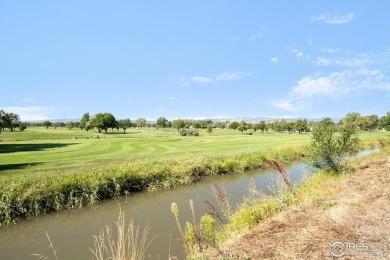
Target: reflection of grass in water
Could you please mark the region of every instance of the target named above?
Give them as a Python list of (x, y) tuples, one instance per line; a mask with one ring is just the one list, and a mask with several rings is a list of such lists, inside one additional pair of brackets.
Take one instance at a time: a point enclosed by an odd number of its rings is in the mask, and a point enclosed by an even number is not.
[[(46, 235), (48, 239), (49, 243), (49, 248), (51, 249), (54, 256), (54, 259), (58, 260), (58, 256), (57, 255), (58, 249), (55, 249), (53, 244), (47, 232), (46, 231)], [(35, 256), (39, 259), (50, 259), (44, 255), (40, 254), (32, 254), (30, 255)]]

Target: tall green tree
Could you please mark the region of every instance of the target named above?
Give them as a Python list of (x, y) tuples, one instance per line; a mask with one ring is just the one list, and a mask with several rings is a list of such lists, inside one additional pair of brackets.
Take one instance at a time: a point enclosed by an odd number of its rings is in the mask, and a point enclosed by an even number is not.
[(45, 128), (46, 126), (46, 130), (47, 129), (52, 126), (52, 122), (51, 122), (47, 120), (42, 123)]
[(361, 120), (361, 115), (359, 113), (355, 112), (351, 113), (349, 113), (341, 120), (340, 124), (346, 124), (350, 126), (352, 126), (356, 129), (358, 129), (360, 128)]
[(238, 122), (234, 121), (230, 123), (229, 128), (229, 129), (233, 129), (234, 131), (238, 128), (239, 124)]
[(300, 119), (295, 122), (295, 126), (294, 127), (296, 131), (298, 131), (299, 134), (303, 132), (308, 131), (309, 127), (308, 128), (308, 123), (306, 119), (302, 120), (303, 119)]
[(18, 127), (21, 122), (20, 123), (20, 119), (19, 115), (12, 113), (5, 113), (3, 119), (3, 123), (7, 129), (8, 127), (12, 133), (14, 131), (16, 127)]
[(264, 132), (267, 128), (267, 126), (265, 122), (266, 121), (260, 121), (260, 122), (257, 127), (262, 131), (263, 134)]
[(60, 127), (61, 129), (67, 125), (63, 122), (56, 122), (53, 124), (55, 128)]
[(138, 118), (136, 121), (136, 126), (141, 129), (147, 125), (147, 122), (145, 118)]
[(374, 130), (378, 128), (378, 125), (379, 119), (378, 115), (373, 114), (373, 115), (368, 116), (372, 119), (371, 120), (372, 123), (371, 130)]
[(91, 121), (93, 126), (97, 128), (100, 134), (103, 129), (107, 135), (107, 132), (108, 128), (115, 128), (116, 126), (116, 120), (114, 116), (110, 113), (98, 113), (93, 117)]
[(80, 122), (79, 128), (80, 127), (81, 129), (85, 129), (87, 131), (91, 130), (89, 129), (88, 129), (87, 125), (90, 120), (90, 115), (87, 111), (87, 113), (84, 113)]
[(118, 120), (118, 124), (119, 128), (123, 129), (123, 132), (126, 133), (126, 129), (132, 126), (131, 120), (128, 118), (126, 119), (124, 119)]
[(210, 135), (213, 130), (213, 128), (212, 124), (209, 124), (207, 127), (207, 131), (209, 134)]
[(388, 113), (384, 116), (383, 116), (380, 118), (378, 123), (379, 127), (380, 127), (386, 130), (386, 131), (390, 131), (390, 112), (386, 112)]
[(0, 135), (6, 126), (5, 123), (4, 119), (5, 121), (5, 111), (1, 109), (0, 112)]
[(161, 130), (162, 128), (166, 128), (167, 126), (167, 124), (168, 120), (164, 117), (160, 117), (157, 119), (156, 126), (157, 128)]
[(28, 124), (26, 123), (20, 123), (19, 125), (19, 129), (20, 131), (24, 131), (28, 126)]
[(172, 127), (176, 129), (179, 132), (181, 128), (184, 128), (185, 126), (185, 121), (182, 119), (175, 119), (177, 120), (173, 120), (172, 123)]
[(242, 135), (244, 131), (248, 129), (248, 127), (247, 123), (243, 120), (241, 120), (237, 128), (237, 130), (242, 132)]
[(71, 129), (75, 127), (75, 122), (73, 121), (69, 121), (66, 123), (66, 127), (70, 130), (73, 130)]

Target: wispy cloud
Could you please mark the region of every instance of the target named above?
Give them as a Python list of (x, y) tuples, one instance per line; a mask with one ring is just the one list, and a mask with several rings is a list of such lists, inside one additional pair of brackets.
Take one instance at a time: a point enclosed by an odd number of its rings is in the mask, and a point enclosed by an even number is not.
[(231, 72), (225, 72), (218, 74), (215, 78), (216, 81), (236, 80), (240, 79), (244, 77), (246, 77), (250, 75), (250, 73), (245, 71), (235, 71)]
[(157, 99), (162, 100), (176, 100), (176, 98), (174, 97), (157, 97)]
[(293, 112), (298, 111), (302, 109), (301, 105), (294, 104), (287, 100), (278, 100), (274, 99), (276, 100), (271, 100), (270, 102), (273, 106), (282, 110), (288, 111), (289, 112)]
[(15, 113), (19, 115), (22, 121), (34, 121), (45, 120), (50, 119), (50, 115), (53, 110), (52, 108), (48, 107), (35, 106), (31, 106), (29, 107), (5, 107), (3, 108), (5, 111)]
[(30, 98), (25, 98), (21, 100), (28, 103), (33, 103), (36, 101), (34, 99)]
[(316, 58), (315, 63), (320, 66), (327, 66), (350, 67), (357, 67), (364, 68), (370, 65), (372, 65), (380, 61), (382, 59), (374, 57), (376, 55), (361, 53), (353, 53), (349, 51), (345, 51), (338, 49), (327, 48), (320, 50), (321, 55)]
[(197, 75), (199, 76), (185, 77), (175, 77), (173, 78), (173, 82), (183, 86), (193, 84), (210, 84), (219, 82), (224, 81), (238, 80), (242, 78), (250, 76), (250, 73), (245, 71), (234, 71), (230, 72), (223, 72), (213, 77), (203, 76)]
[(339, 52), (343, 51), (341, 49), (327, 48), (323, 48), (319, 50), (321, 53), (326, 53), (330, 54)]
[(315, 100), (327, 98), (336, 99), (343, 98), (352, 94), (360, 94), (369, 91), (379, 91), (390, 92), (390, 81), (381, 70), (358, 69), (356, 70), (344, 70), (331, 73), (327, 75), (319, 75), (304, 77), (295, 84), (287, 95), (280, 99), (276, 99), (269, 101), (273, 106), (286, 111), (296, 111), (305, 109), (305, 105), (315, 101)]
[(190, 79), (192, 82), (204, 84), (210, 83), (214, 81), (214, 79), (208, 77), (200, 76), (193, 76), (195, 77), (191, 77)]
[(316, 58), (316, 62), (315, 63), (320, 66), (328, 66), (332, 63), (331, 62), (329, 59), (322, 56)]
[(255, 43), (256, 41), (264, 36), (264, 33), (254, 33), (256, 34), (252, 34), (249, 39), (249, 40), (251, 43)]
[(272, 57), (270, 60), (271, 62), (276, 64), (277, 62), (278, 64), (278, 57)]
[(289, 52), (291, 53), (297, 57), (297, 58), (301, 58), (302, 57), (304, 53), (301, 51), (297, 49), (293, 49)]
[(317, 21), (324, 22), (327, 24), (344, 24), (350, 22), (354, 19), (355, 15), (354, 13), (349, 13), (345, 15), (336, 15), (330, 14), (326, 13), (328, 14), (322, 14), (316, 17), (312, 17), (311, 20), (313, 21)]

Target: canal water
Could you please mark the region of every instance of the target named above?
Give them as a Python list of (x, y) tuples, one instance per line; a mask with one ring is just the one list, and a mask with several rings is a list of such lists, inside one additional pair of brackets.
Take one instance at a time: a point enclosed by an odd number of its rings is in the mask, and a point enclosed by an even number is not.
[[(174, 217), (171, 212), (171, 203), (176, 202), (179, 208), (179, 217), (182, 222), (191, 221), (192, 217), (189, 205), (189, 200), (193, 200), (197, 219), (209, 211), (205, 200), (216, 206), (218, 205), (212, 188), (216, 184), (225, 189), (233, 206), (242, 202), (244, 196), (248, 194), (248, 187), (252, 181), (258, 190), (266, 194), (270, 194), (273, 187), (280, 177), (280, 173), (269, 169), (265, 169), (236, 174), (231, 174), (215, 177), (205, 178), (201, 181), (192, 185), (180, 187), (170, 190), (164, 190), (156, 192), (140, 192), (79, 209), (64, 211), (18, 221), (16, 225), (12, 225), (0, 229), (0, 259), (39, 259), (34, 254), (44, 255), (50, 259), (55, 259), (52, 251), (49, 247), (50, 243), (47, 237), (46, 232), (56, 250), (59, 259), (92, 259), (92, 254), (90, 250), (94, 248), (94, 241), (93, 236), (99, 235), (99, 230), (107, 224), (114, 227), (121, 209), (125, 214), (126, 220), (133, 219), (135, 224), (141, 228), (149, 225), (151, 229), (148, 238), (154, 238), (147, 251), (148, 259), (166, 259), (170, 256), (177, 256), (180, 260), (185, 257), (184, 250)], [(286, 167), (291, 180), (296, 183), (310, 172), (302, 162)], [(361, 155), (366, 155), (380, 150), (364, 151)]]

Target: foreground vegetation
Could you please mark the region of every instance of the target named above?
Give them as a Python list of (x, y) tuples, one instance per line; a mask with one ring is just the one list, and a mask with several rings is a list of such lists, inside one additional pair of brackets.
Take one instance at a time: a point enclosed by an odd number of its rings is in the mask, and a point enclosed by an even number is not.
[[(333, 198), (346, 189), (345, 183), (352, 178), (354, 174), (358, 173), (366, 167), (366, 161), (376, 157), (380, 157), (387, 158), (390, 154), (390, 139), (380, 141), (387, 146), (378, 154), (374, 154), (349, 163), (349, 169), (341, 173), (336, 173), (331, 170), (323, 170), (307, 177), (297, 185), (289, 188), (281, 181), (278, 185), (278, 192), (275, 192), (273, 196), (267, 196), (256, 190), (253, 185), (248, 188), (248, 196), (244, 198), (244, 202), (233, 211), (229, 204), (228, 195), (220, 188), (216, 187), (216, 196), (219, 202), (219, 206), (212, 207), (212, 211), (202, 217), (197, 223), (195, 219), (188, 222), (184, 228), (180, 227), (184, 246), (188, 254), (188, 259), (251, 259), (245, 251), (235, 250), (231, 250), (231, 246), (244, 232), (253, 228), (257, 225), (268, 220), (282, 212), (289, 210), (294, 208), (293, 215), (300, 211), (302, 215), (308, 207), (314, 207), (320, 210), (327, 210), (338, 204)], [(172, 211), (176, 219), (180, 218), (175, 204), (172, 204)], [(256, 248), (255, 251), (263, 252), (269, 250), (266, 248)], [(246, 251), (254, 249), (248, 245)], [(277, 220), (275, 225), (281, 224)], [(193, 207), (190, 201), (190, 206), (193, 211)], [(242, 245), (236, 247), (242, 249)], [(274, 232), (271, 227), (270, 232)], [(229, 241), (230, 245), (226, 245)]]
[(198, 254), (195, 259), (301, 259), (303, 255), (315, 259), (334, 257), (331, 244), (337, 241), (353, 243), (357, 240), (367, 246), (370, 250), (352, 248), (339, 252), (344, 257), (362, 259), (379, 259), (388, 257), (388, 247), (390, 240), (390, 223), (386, 221), (390, 209), (389, 202), (390, 190), (388, 184), (390, 177), (390, 150), (388, 146), (379, 154), (375, 154), (354, 162), (347, 174), (335, 174), (329, 171), (322, 171), (305, 179), (300, 185), (291, 190), (286, 190), (274, 197), (269, 198), (262, 196), (247, 200), (231, 217), (231, 222), (215, 234), (219, 243), (216, 250), (209, 247), (208, 255)]

